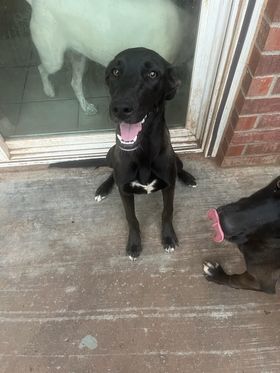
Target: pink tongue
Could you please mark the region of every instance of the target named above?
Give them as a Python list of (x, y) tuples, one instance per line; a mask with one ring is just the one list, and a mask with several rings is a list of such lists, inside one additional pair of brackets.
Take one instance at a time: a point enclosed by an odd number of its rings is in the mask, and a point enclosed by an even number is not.
[(213, 221), (212, 227), (213, 227), (216, 233), (215, 237), (213, 237), (214, 241), (217, 242), (222, 242), (224, 239), (224, 234), (220, 224), (219, 216), (217, 211), (215, 211), (217, 210), (213, 208), (208, 211), (208, 218)]
[(120, 125), (120, 133), (122, 140), (127, 141), (132, 141), (138, 134), (142, 129), (142, 125), (141, 122), (130, 124), (123, 122), (121, 122)]

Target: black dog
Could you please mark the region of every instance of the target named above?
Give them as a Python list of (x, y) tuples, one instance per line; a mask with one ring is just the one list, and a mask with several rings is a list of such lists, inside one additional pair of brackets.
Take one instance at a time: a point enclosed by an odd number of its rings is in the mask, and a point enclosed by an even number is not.
[(280, 277), (280, 175), (266, 187), (260, 190), (249, 197), (241, 199), (237, 202), (223, 206), (217, 209), (215, 214), (215, 210), (210, 213), (217, 231), (217, 241), (221, 241), (223, 237), (231, 242), (236, 243), (244, 256), (247, 268), (247, 271), (241, 274), (229, 275), (225, 273), (221, 266), (217, 263), (213, 264), (210, 262), (204, 262), (204, 273), (207, 280), (237, 288), (262, 291), (269, 293), (275, 293), (276, 282)]
[(170, 137), (164, 116), (165, 100), (173, 99), (179, 82), (175, 78), (174, 70), (171, 65), (155, 52), (144, 48), (132, 48), (119, 53), (106, 69), (106, 81), (109, 88), (111, 98), (110, 109), (110, 114), (116, 125), (116, 144), (109, 151), (106, 158), (108, 165), (113, 168), (113, 172), (109, 177), (96, 191), (95, 200), (100, 201), (107, 196), (115, 182), (118, 187), (125, 211), (129, 227), (129, 233), (126, 251), (132, 261), (139, 256), (142, 249), (140, 235), (139, 224), (135, 214), (134, 199), (134, 194), (149, 193), (162, 190), (164, 207), (162, 215), (162, 242), (164, 249), (168, 252), (173, 251), (178, 241), (172, 224), (173, 214), (173, 201), (176, 176), (187, 185), (196, 186), (195, 178), (183, 169), (183, 164), (175, 154), (170, 141)]

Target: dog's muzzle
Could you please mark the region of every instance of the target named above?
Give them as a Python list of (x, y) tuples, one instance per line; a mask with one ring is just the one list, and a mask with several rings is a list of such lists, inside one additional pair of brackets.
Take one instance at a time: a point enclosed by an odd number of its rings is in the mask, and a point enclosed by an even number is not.
[(135, 123), (120, 122), (119, 127), (119, 133), (117, 133), (117, 137), (119, 144), (118, 144), (120, 148), (124, 151), (132, 151), (136, 149), (138, 145), (139, 140), (139, 136), (143, 128), (143, 126), (146, 120), (148, 115), (146, 114), (144, 118), (140, 121)]

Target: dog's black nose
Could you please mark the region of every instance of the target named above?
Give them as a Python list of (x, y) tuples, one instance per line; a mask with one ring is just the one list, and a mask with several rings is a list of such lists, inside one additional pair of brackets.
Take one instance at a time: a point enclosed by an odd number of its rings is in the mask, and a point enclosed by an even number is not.
[(126, 118), (130, 116), (133, 112), (133, 105), (127, 102), (123, 103), (112, 103), (112, 111), (115, 116), (122, 118)]

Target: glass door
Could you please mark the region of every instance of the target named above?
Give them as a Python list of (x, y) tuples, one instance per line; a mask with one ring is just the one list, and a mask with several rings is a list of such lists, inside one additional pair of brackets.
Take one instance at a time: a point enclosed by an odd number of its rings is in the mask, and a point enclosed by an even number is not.
[[(167, 103), (167, 120), (175, 149), (183, 151), (190, 150), (201, 151), (197, 134), (202, 132), (198, 111), (208, 111), (204, 103), (200, 109), (200, 100), (209, 100), (216, 73), (215, 65), (224, 41), (224, 37), (215, 38), (216, 24), (224, 24), (221, 32), (225, 32), (233, 1), (225, 2), (221, 0), (87, 0), (47, 0), (0, 0), (0, 164), (22, 164), (47, 163), (59, 160), (96, 157), (103, 157), (114, 142), (114, 129), (108, 113), (109, 101), (108, 92), (104, 80), (105, 67), (116, 54), (127, 48), (142, 46), (155, 50), (176, 67), (178, 78), (181, 84), (175, 98)], [(202, 81), (209, 78), (206, 99)]]

